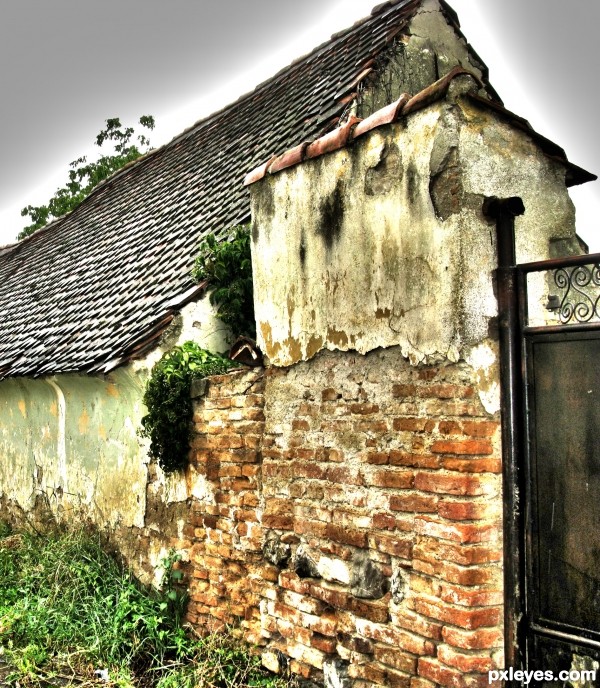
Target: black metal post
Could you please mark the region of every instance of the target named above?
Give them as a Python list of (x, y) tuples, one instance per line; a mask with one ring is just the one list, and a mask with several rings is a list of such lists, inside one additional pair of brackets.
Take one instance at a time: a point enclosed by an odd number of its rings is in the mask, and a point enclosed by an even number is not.
[(522, 200), (516, 196), (508, 199), (486, 198), (482, 207), (485, 216), (496, 221), (498, 263), (497, 274), (497, 291), (499, 319), (503, 487), (504, 611), (505, 645), (505, 665), (516, 669), (524, 666), (522, 627), (521, 623), (524, 595), (522, 525), (522, 507), (519, 502), (521, 477), (520, 473), (523, 435), (521, 345), (515, 243), (515, 217), (523, 214), (525, 210)]

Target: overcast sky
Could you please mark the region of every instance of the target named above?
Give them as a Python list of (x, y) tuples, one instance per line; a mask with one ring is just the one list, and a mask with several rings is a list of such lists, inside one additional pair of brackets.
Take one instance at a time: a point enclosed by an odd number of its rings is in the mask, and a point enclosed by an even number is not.
[[(24, 205), (44, 203), (65, 180), (68, 163), (87, 151), (106, 118), (115, 116), (132, 123), (142, 114), (153, 114), (158, 127), (151, 139), (154, 146), (165, 142), (198, 119), (223, 106), (359, 18), (368, 14), (374, 3), (370, 0), (255, 0), (248, 2), (201, 0), (0, 0), (0, 245), (11, 241), (25, 223), (18, 212)], [(563, 147), (571, 161), (595, 173), (600, 173), (600, 138), (597, 133), (598, 107), (597, 83), (600, 64), (597, 34), (600, 18), (600, 0), (473, 0), (449, 0), (460, 16), (463, 32), (490, 69), (490, 79), (508, 108), (527, 118), (537, 130)], [(594, 251), (600, 251), (600, 181), (576, 188), (573, 195), (578, 211), (578, 230)]]

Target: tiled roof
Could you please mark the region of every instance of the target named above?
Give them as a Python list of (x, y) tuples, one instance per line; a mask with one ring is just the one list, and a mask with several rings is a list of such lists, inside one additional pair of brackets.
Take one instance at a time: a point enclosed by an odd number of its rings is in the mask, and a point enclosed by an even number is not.
[(335, 124), (366, 65), (385, 53), (387, 46), (418, 8), (421, 0), (394, 0), (376, 8), (370, 17), (339, 34), (228, 107), (204, 119), (166, 145), (125, 168), (95, 189), (79, 208), (7, 250), (0, 250), (0, 376), (35, 376), (76, 371), (107, 371), (152, 346), (181, 305), (200, 293), (189, 277), (198, 243), (207, 232), (223, 236), (232, 225), (249, 220), (249, 193), (242, 185), (243, 174), (276, 153), (304, 139), (314, 139)]

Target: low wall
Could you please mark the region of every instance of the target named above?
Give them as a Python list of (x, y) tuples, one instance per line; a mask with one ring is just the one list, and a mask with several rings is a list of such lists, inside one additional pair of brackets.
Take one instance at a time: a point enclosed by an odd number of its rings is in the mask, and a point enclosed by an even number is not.
[(367, 354), (323, 352), (313, 359), (288, 368), (260, 370), (211, 378), (195, 401), (195, 433), (193, 457), (194, 469), (205, 476), (205, 494), (194, 499), (189, 620), (201, 630), (239, 622), (248, 641), (263, 646), (263, 662), (273, 670), (282, 671), (286, 665), (294, 672), (332, 686), (466, 686), (487, 683), (487, 670), (502, 665), (502, 655), (501, 482), (498, 414), (487, 413), (478, 396), (478, 375), (464, 362), (412, 367), (396, 347)]

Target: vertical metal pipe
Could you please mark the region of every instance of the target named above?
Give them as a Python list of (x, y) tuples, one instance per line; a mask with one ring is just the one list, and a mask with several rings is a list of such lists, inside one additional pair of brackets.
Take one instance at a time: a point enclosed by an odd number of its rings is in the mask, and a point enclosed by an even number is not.
[(483, 205), (484, 216), (496, 221), (498, 265), (496, 273), (499, 322), (501, 396), (502, 459), (503, 471), (503, 543), (505, 663), (506, 667), (520, 668), (524, 666), (522, 627), (520, 621), (522, 617), (524, 596), (522, 531), (522, 513), (519, 503), (522, 457), (523, 428), (522, 397), (521, 342), (515, 244), (515, 217), (523, 214), (525, 210), (522, 200), (516, 196), (508, 199), (486, 198)]

